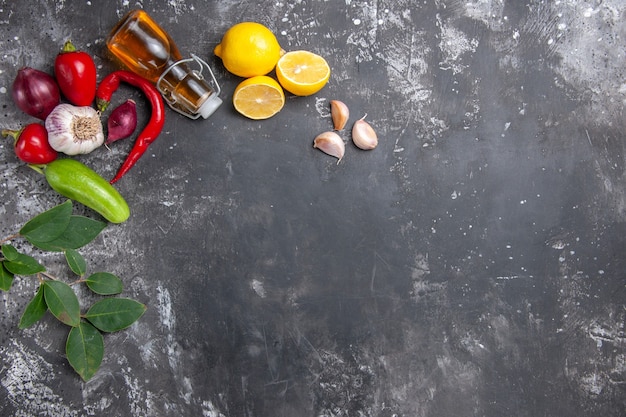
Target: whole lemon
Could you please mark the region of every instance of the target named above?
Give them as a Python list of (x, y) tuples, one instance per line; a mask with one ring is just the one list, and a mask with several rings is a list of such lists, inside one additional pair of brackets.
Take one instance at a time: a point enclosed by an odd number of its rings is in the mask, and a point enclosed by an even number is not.
[(281, 48), (273, 32), (262, 24), (254, 22), (243, 22), (236, 24), (226, 31), (220, 43), (214, 49), (214, 54), (221, 58), (226, 69), (230, 72), (241, 77), (251, 77), (259, 75), (264, 75), (272, 71), (281, 55)]

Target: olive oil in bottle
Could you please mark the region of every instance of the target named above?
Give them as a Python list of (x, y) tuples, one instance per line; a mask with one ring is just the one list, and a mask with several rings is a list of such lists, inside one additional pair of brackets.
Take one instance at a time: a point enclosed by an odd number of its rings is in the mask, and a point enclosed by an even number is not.
[[(206, 119), (219, 107), (222, 101), (219, 97), (220, 89), (210, 68), (206, 62), (194, 55), (190, 58), (184, 59), (171, 37), (143, 10), (133, 10), (126, 14), (114, 27), (107, 38), (106, 43), (108, 50), (129, 70), (147, 79), (155, 84), (168, 104), (176, 111), (188, 117), (195, 119), (201, 116)], [(204, 69), (210, 74), (211, 79), (206, 79), (203, 74)], [(199, 69), (192, 69), (191, 64), (197, 64)]]

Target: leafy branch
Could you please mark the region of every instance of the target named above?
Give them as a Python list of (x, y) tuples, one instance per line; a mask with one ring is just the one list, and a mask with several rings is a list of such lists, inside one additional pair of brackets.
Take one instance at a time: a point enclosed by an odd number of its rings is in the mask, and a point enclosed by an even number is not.
[[(77, 250), (95, 239), (106, 226), (106, 223), (82, 216), (72, 215), (72, 201), (68, 200), (36, 216), (25, 224), (18, 233), (0, 240), (0, 290), (9, 292), (16, 276), (24, 276), (35, 275), (39, 282), (39, 287), (35, 295), (28, 303), (19, 321), (19, 328), (24, 329), (33, 325), (41, 319), (48, 311), (61, 322), (70, 327), (66, 343), (66, 355), (70, 364), (85, 382), (93, 377), (99, 368), (104, 355), (104, 339), (102, 334), (121, 330), (130, 326), (144, 314), (146, 306), (132, 299), (109, 296), (121, 294), (123, 287), (122, 281), (115, 275), (107, 272), (97, 272), (87, 276), (87, 262)], [(94, 293), (105, 297), (88, 308), (86, 312), (81, 314), (78, 297), (70, 285), (50, 275), (44, 266), (33, 257), (21, 252), (8, 242), (24, 237), (32, 246), (45, 251), (62, 252), (71, 271), (80, 278), (73, 283), (84, 284)]]

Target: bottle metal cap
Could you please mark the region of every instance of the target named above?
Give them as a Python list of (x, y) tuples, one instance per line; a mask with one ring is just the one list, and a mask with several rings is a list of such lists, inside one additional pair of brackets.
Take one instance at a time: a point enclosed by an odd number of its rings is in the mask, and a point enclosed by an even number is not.
[[(219, 96), (221, 90), (217, 81), (209, 65), (196, 55), (192, 54), (192, 58), (179, 60), (166, 69), (156, 82), (156, 86), (169, 106), (175, 111), (183, 115), (192, 119), (196, 119), (201, 116), (206, 119), (221, 105), (222, 101)], [(190, 109), (189, 106), (177, 102), (176, 97), (171, 94), (164, 85), (166, 84), (164, 80), (167, 74), (179, 65), (195, 61), (199, 66), (199, 70), (192, 70), (194, 77), (199, 80), (206, 80), (208, 92), (212, 93), (200, 107), (195, 111)], [(209, 71), (210, 78), (205, 78), (202, 73), (203, 68)]]
[(222, 100), (216, 94), (212, 94), (200, 107), (198, 111), (201, 116), (206, 119), (216, 111), (218, 107), (222, 104)]

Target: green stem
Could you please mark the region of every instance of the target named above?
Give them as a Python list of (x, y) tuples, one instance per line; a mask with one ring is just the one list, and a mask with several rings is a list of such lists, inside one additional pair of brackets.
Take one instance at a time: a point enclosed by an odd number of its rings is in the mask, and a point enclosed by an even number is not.
[(3, 129), (1, 133), (4, 137), (12, 136), (14, 141), (13, 145), (15, 146), (23, 129), (15, 130), (7, 129)]
[(96, 101), (98, 111), (102, 113), (106, 110), (110, 103), (111, 102), (100, 98), (97, 98)]
[(72, 40), (67, 40), (64, 45), (62, 51), (63, 52), (65, 53), (70, 52), (74, 52), (77, 50), (71, 41)]
[(41, 174), (44, 175), (44, 172), (45, 164), (28, 164), (29, 167)]

